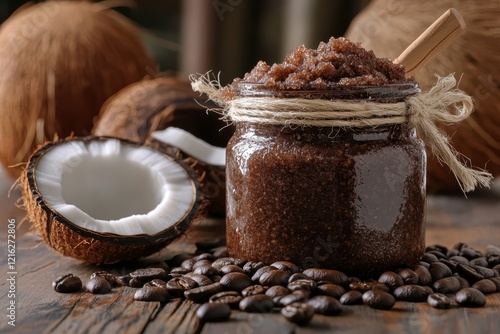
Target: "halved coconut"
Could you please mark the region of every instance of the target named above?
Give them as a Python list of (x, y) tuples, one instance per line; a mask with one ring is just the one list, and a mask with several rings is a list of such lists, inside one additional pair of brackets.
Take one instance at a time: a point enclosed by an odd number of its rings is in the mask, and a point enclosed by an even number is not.
[(149, 146), (144, 146), (120, 139), (103, 137), (93, 137), (66, 140), (47, 144), (36, 151), (31, 158), (22, 179), (24, 200), (29, 217), (48, 245), (65, 255), (77, 258), (87, 262), (108, 264), (136, 258), (154, 253), (179, 236), (199, 213), (202, 197), (196, 173), (182, 162)]

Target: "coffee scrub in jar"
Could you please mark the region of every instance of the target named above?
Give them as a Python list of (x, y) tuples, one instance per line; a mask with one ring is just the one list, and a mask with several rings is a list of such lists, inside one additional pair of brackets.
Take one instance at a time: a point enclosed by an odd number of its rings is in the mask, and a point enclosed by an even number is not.
[(433, 89), (423, 94), (416, 82), (405, 77), (404, 67), (381, 58), (344, 38), (333, 38), (314, 49), (298, 48), (286, 57), (282, 63), (270, 66), (261, 61), (242, 79), (236, 79), (231, 85), (221, 88), (206, 76), (192, 77), (193, 89), (205, 93), (222, 106), (226, 118), (237, 127), (226, 149), (226, 186), (227, 196), (226, 229), (228, 252), (234, 257), (270, 263), (279, 260), (291, 261), (304, 267), (318, 267), (342, 270), (351, 274), (362, 275), (417, 263), (423, 254), (425, 246), (425, 197), (426, 159), (424, 139), (446, 163), (451, 164), (465, 191), (470, 190), (487, 175), (483, 172), (469, 169), (458, 161), (446, 138), (434, 127), (432, 117), (448, 117), (448, 105), (461, 109), (466, 116), (472, 109), (471, 98), (455, 89), (455, 80), (452, 76), (441, 78)]

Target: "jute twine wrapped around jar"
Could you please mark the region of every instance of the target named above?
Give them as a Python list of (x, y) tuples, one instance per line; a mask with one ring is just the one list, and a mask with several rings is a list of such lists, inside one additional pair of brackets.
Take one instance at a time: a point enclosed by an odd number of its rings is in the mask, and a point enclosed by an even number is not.
[(212, 80), (209, 73), (202, 75), (192, 75), (190, 79), (193, 90), (205, 94), (222, 108), (217, 111), (222, 113), (224, 119), (229, 122), (241, 122), (294, 127), (298, 126), (307, 127), (374, 127), (384, 125), (407, 123), (416, 129), (426, 143), (439, 160), (447, 164), (454, 174), (463, 192), (473, 191), (478, 184), (489, 188), (493, 176), (486, 171), (473, 169), (467, 166), (458, 159), (458, 153), (450, 144), (448, 138), (435, 126), (434, 121), (449, 124), (457, 123), (465, 119), (472, 113), (474, 107), (471, 96), (456, 88), (456, 80), (453, 75), (439, 77), (435, 86), (428, 90), (406, 98), (404, 102), (392, 103), (385, 103), (355, 100), (335, 100), (267, 97), (238, 97), (228, 101), (224, 100), (220, 83), (216, 80)]

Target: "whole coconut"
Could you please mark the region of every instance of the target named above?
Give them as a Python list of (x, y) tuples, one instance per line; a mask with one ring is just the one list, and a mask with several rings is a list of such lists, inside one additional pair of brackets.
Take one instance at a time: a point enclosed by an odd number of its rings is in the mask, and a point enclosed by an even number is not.
[[(98, 4), (83, 2), (51, 1), (30, 6), (13, 14), (0, 28), (0, 135), (2, 139), (0, 146), (0, 161), (6, 167), (25, 163), (35, 147), (56, 135), (65, 137), (71, 134), (80, 135), (90, 134), (94, 119), (106, 99), (124, 87), (143, 78), (155, 70), (155, 63), (143, 46), (136, 28), (121, 15)], [(20, 176), (21, 168), (5, 168), (12, 177)]]
[[(500, 19), (500, 8), (498, 0), (471, 1), (467, 0), (444, 0), (440, 1), (428, 0), (417, 1), (407, 0), (373, 0), (352, 22), (345, 36), (356, 42), (362, 42), (365, 48), (373, 50), (377, 56), (394, 59), (436, 19), (451, 6), (455, 8), (462, 14), (467, 26), (466, 31), (436, 58), (415, 74), (415, 78), (423, 89), (429, 89), (436, 81), (435, 73), (443, 77), (453, 72), (460, 79), (459, 88), (473, 97), (476, 110), (471, 116), (460, 124), (453, 126), (439, 125), (451, 138), (452, 145), (464, 156), (462, 160), (478, 168), (485, 168), (495, 176), (500, 176), (500, 142), (498, 135), (500, 128)], [(460, 190), (453, 173), (429, 152), (427, 184), (430, 191), (445, 190)]]

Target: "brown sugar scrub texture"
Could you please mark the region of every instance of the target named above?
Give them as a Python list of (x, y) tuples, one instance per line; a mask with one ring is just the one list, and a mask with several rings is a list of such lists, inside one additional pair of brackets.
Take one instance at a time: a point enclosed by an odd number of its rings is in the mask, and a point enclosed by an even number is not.
[(270, 65), (261, 60), (252, 71), (246, 74), (242, 80), (238, 78), (226, 89), (235, 93), (239, 82), (259, 83), (276, 90), (291, 89), (324, 89), (339, 86), (368, 85), (380, 86), (380, 85), (406, 82), (404, 67), (393, 63), (387, 58), (377, 58), (373, 52), (365, 50), (358, 44), (352, 42), (345, 38), (332, 38), (327, 42), (321, 42), (317, 49), (309, 49), (302, 45), (285, 57), (283, 63)]
[(270, 262), (282, 259), (298, 263), (303, 267), (317, 266), (342, 270), (350, 273), (365, 274), (416, 263), (424, 251), (425, 229), (424, 225), (426, 156), (423, 141), (416, 136), (417, 130), (440, 158), (451, 167), (465, 192), (472, 190), (479, 184), (487, 186), (492, 176), (486, 172), (467, 168), (457, 160), (453, 149), (433, 124), (436, 118), (452, 123), (466, 118), (473, 110), (471, 98), (455, 88), (456, 82), (452, 76), (441, 78), (429, 92), (421, 92), (417, 83), (406, 78), (404, 67), (381, 58), (344, 38), (331, 39), (314, 50), (299, 47), (286, 57), (283, 63), (270, 66), (262, 61), (249, 73), (224, 88), (206, 76), (192, 76), (193, 90), (205, 93), (221, 107), (225, 118), (236, 125), (236, 131), (227, 147), (227, 204), (226, 229), (229, 255), (256, 261)]

